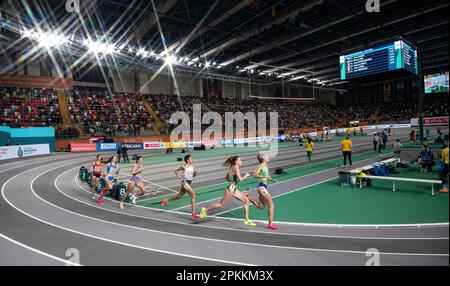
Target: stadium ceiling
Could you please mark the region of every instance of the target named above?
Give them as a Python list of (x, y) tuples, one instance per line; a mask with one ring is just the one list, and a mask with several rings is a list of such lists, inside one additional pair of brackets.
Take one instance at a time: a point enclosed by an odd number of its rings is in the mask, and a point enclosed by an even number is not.
[(123, 56), (108, 62), (108, 64), (121, 65), (131, 68), (157, 67), (158, 60), (173, 65), (175, 69), (194, 70), (198, 73), (209, 72), (232, 77), (248, 77), (247, 73), (252, 73), (255, 79), (263, 80), (285, 74), (292, 81), (307, 82), (301, 72), (291, 73), (280, 68), (312, 71), (316, 80), (327, 86), (339, 82), (339, 56), (387, 42), (402, 37), (418, 47), (419, 59), (424, 70), (448, 70), (449, 30), (449, 0), (422, 1), (402, 0), (381, 0), (380, 13), (368, 13), (365, 9), (365, 1), (343, 0), (230, 0), (226, 1), (212, 0), (162, 0), (158, 1), (104, 0), (80, 1), (80, 14), (66, 12), (65, 1), (58, 0), (26, 1), (8, 0), (1, 5), (3, 29), (0, 35), (0, 44), (5, 51), (21, 50), (29, 47), (20, 41), (20, 31), (38, 27), (43, 30), (57, 31), (66, 35), (67, 39), (79, 39), (63, 50), (63, 56), (69, 63), (83, 56), (83, 43), (80, 39), (103, 40), (111, 46), (96, 45), (97, 50), (113, 48), (120, 49)]

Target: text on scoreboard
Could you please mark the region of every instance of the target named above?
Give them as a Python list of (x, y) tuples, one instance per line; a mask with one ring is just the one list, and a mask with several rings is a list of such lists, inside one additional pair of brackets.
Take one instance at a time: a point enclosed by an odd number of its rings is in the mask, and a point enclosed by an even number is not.
[(372, 74), (376, 74), (396, 70), (403, 69), (415, 74), (418, 74), (417, 54), (417, 50), (402, 41), (398, 41), (347, 55), (340, 56), (340, 66), (341, 80), (367, 76)]

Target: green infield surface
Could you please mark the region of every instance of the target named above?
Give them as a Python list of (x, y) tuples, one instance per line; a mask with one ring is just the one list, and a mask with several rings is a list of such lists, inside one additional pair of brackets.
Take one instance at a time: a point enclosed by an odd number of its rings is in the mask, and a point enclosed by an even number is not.
[[(440, 185), (435, 186), (437, 196), (431, 197), (431, 185), (406, 182), (398, 182), (396, 186), (397, 192), (392, 193), (392, 181), (373, 180), (371, 187), (362, 189), (342, 188), (337, 179), (339, 169), (337, 165), (342, 163), (342, 159), (333, 159), (288, 169), (281, 175), (271, 174), (274, 178), (281, 182), (318, 174), (335, 169), (335, 178), (325, 178), (323, 182), (289, 190), (278, 196), (274, 196), (275, 210), (275, 221), (300, 223), (341, 224), (416, 224), (448, 222), (448, 194), (439, 193)], [(226, 182), (195, 189), (197, 196), (197, 212), (202, 204), (208, 205), (214, 201), (220, 200), (228, 183)], [(418, 165), (412, 165), (405, 169), (397, 169), (401, 173), (390, 175), (400, 177), (430, 179), (438, 180), (437, 165), (431, 173), (421, 173)], [(169, 202), (165, 209), (174, 211), (189, 212), (190, 196), (186, 194), (182, 199)], [(145, 207), (161, 208), (162, 199), (171, 197), (173, 193), (165, 195), (141, 200), (138, 204)], [(239, 207), (236, 209), (226, 210), (215, 215), (220, 217), (231, 218), (243, 218), (243, 208)], [(267, 208), (262, 211), (251, 205), (250, 214), (251, 219), (267, 220)], [(255, 188), (258, 180), (251, 178), (239, 183), (239, 189), (244, 192)], [(353, 162), (355, 163), (375, 157), (376, 153), (371, 151), (353, 155)], [(225, 149), (209, 150), (209, 155), (204, 150), (203, 157), (227, 155)], [(383, 154), (392, 154), (389, 147)], [(285, 147), (293, 146), (293, 143), (284, 143)], [(252, 152), (257, 151), (244, 148), (245, 152)], [(252, 196), (256, 199), (254, 192)]]

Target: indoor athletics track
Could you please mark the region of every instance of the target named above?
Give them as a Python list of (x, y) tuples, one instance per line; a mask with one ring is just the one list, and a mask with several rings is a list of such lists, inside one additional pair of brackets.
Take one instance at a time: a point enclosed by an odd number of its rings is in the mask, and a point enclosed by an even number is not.
[[(283, 208), (282, 199), (293, 195), (304, 194), (323, 184), (337, 183), (337, 174), (342, 168), (337, 166), (342, 160), (338, 141), (316, 144), (313, 164), (305, 165), (305, 150), (297, 144), (281, 144), (278, 154), (269, 164), (270, 169), (285, 168), (286, 174), (279, 177), (279, 183), (270, 185), (271, 195), (276, 198), (275, 221), (282, 229), (277, 232), (266, 229), (267, 210), (250, 209), (250, 215), (258, 225), (251, 227), (244, 225), (241, 205), (235, 200), (218, 212), (209, 214), (204, 220), (196, 221), (190, 218), (188, 196), (177, 202), (170, 202), (164, 210), (159, 207), (162, 199), (179, 191), (179, 181), (175, 179), (174, 170), (181, 164), (175, 159), (186, 154), (162, 154), (160, 150), (143, 151), (146, 183), (160, 191), (155, 195), (149, 195), (135, 205), (127, 205), (123, 211), (118, 208), (118, 202), (107, 199), (101, 207), (90, 197), (88, 185), (78, 178), (80, 166), (92, 163), (96, 154), (61, 154), (4, 162), (0, 166), (1, 195), (0, 200), (0, 265), (66, 265), (70, 256), (65, 256), (69, 248), (79, 249), (80, 265), (365, 265), (368, 258), (365, 251), (376, 248), (380, 253), (380, 265), (449, 265), (448, 195), (441, 193), (432, 198), (426, 189), (422, 195), (427, 200), (442, 200), (447, 208), (447, 217), (435, 217), (433, 221), (427, 221), (427, 217), (419, 223), (408, 223), (409, 216), (382, 217), (378, 223), (363, 215), (329, 216), (333, 211), (319, 204), (324, 210), (311, 208), (308, 212), (329, 214), (316, 220), (300, 209), (295, 212), (295, 202), (290, 202), (288, 214)], [(198, 191), (197, 213), (204, 206), (220, 200), (223, 193), (225, 169), (221, 166), (226, 157), (238, 152), (243, 160), (242, 172), (251, 172), (255, 167), (257, 150), (249, 148), (229, 148), (193, 152), (194, 164), (199, 173), (192, 186)], [(371, 138), (354, 139), (354, 167), (363, 166), (377, 161), (388, 155), (377, 156), (372, 151)], [(352, 191), (357, 196), (365, 195), (364, 190), (341, 188), (329, 194), (334, 200), (339, 199), (338, 191), (344, 192), (347, 199)], [(254, 180), (239, 184), (242, 191), (249, 190), (252, 197), (256, 197)], [(315, 205), (314, 196), (305, 196), (299, 206)], [(130, 173), (131, 163), (121, 166), (126, 173)], [(394, 202), (401, 191), (389, 192)]]

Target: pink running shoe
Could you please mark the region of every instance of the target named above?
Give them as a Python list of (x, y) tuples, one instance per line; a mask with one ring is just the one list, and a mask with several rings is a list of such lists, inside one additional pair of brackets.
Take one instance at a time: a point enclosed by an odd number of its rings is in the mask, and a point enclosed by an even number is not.
[(99, 207), (100, 206), (101, 206), (103, 202), (101, 196), (98, 200)]
[(268, 229), (275, 230), (279, 230), (280, 228), (279, 227), (272, 224), (273, 225), (269, 225), (268, 228)]
[(168, 201), (167, 198), (165, 198), (162, 203), (162, 208), (163, 208), (167, 205)]
[(200, 216), (194, 213), (192, 213), (192, 217), (197, 220), (200, 219)]
[(102, 189), (100, 193), (101, 196), (103, 197), (106, 191), (106, 189)]

